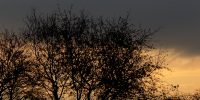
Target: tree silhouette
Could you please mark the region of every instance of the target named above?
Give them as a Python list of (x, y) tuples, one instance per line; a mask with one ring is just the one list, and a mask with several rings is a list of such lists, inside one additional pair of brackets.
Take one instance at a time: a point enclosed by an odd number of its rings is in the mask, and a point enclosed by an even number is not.
[(1, 34), (0, 45), (0, 52), (1, 50), (0, 57), (0, 95), (0, 99), (10, 99), (8, 100), (18, 99), (21, 97), (22, 93), (19, 92), (22, 92), (24, 89), (24, 83), (25, 83), (27, 78), (26, 78), (29, 67), (31, 65), (31, 61), (29, 60), (29, 56), (25, 53), (27, 53), (25, 48), (26, 48), (25, 44), (26, 44), (21, 38), (7, 31)]
[(164, 68), (161, 60), (155, 58), (146, 52), (154, 49), (151, 43), (151, 36), (157, 31), (153, 31), (150, 29), (144, 29), (141, 27), (137, 27), (129, 23), (129, 19), (128, 16), (124, 17), (120, 17), (117, 19), (105, 19), (101, 17), (97, 18), (90, 17), (83, 12), (78, 15), (72, 13), (72, 9), (68, 11), (57, 11), (60, 13), (55, 13), (49, 14), (45, 17), (34, 12), (27, 19), (27, 29), (24, 36), (28, 37), (34, 45), (35, 54), (38, 70), (37, 72), (43, 81), (42, 85), (46, 90), (51, 91), (51, 96), (56, 100), (61, 99), (62, 93), (67, 89), (73, 92), (74, 96), (77, 100), (84, 99), (90, 100), (95, 98), (100, 100), (109, 99), (150, 99), (149, 95), (146, 94), (152, 93), (157, 90), (151, 90), (150, 88), (153, 84), (154, 76), (156, 71)]
[[(44, 89), (50, 97), (51, 98), (55, 100), (60, 100), (65, 92), (67, 87), (68, 81), (68, 73), (66, 61), (65, 47), (62, 36), (54, 33), (59, 33), (59, 28), (57, 25), (57, 15), (51, 14), (53, 15), (48, 16), (44, 19), (35, 15), (35, 11), (32, 16), (29, 16), (27, 23), (28, 29), (28, 34), (23, 35), (28, 37), (29, 40), (32, 40), (34, 53), (37, 69), (38, 70), (34, 73), (41, 78), (38, 80)], [(35, 32), (39, 34), (31, 34), (34, 36), (30, 37), (30, 33), (35, 33)]]
[(63, 92), (67, 90), (65, 90), (67, 84), (68, 78), (67, 74), (67, 70), (66, 66), (63, 65), (67, 64), (65, 62), (65, 58), (64, 51), (61, 44), (58, 44), (52, 41), (47, 43), (46, 43), (39, 45), (41, 46), (37, 45), (37, 48), (34, 49), (37, 49), (35, 55), (36, 53), (37, 70), (37, 74), (43, 79), (40, 79), (44, 82), (42, 82), (42, 86), (47, 90), (47, 92), (51, 91), (53, 96), (55, 100), (59, 100), (62, 96)]

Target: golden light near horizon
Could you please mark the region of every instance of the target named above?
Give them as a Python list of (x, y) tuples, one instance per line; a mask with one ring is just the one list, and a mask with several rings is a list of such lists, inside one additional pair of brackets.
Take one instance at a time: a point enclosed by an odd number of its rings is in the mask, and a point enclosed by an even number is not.
[[(193, 1), (185, 0), (156, 0), (152, 1), (148, 0), (86, 0), (48, 0), (48, 2), (44, 0), (0, 0), (1, 15), (0, 20), (0, 30), (1, 28), (0, 40), (0, 100), (6, 98), (14, 99), (14, 98), (30, 96), (45, 98), (51, 98), (57, 100), (63, 98), (68, 100), (92, 98), (92, 97), (105, 99), (111, 97), (115, 99), (117, 94), (123, 99), (129, 96), (138, 99), (142, 98), (146, 99), (163, 100), (200, 100), (200, 37), (200, 0)], [(151, 35), (144, 35), (149, 32)], [(9, 35), (6, 33), (13, 33)], [(125, 34), (132, 33), (129, 35)], [(12, 88), (14, 86), (17, 88)]]
[(172, 49), (170, 49), (168, 53), (169, 53), (168, 57), (167, 58), (168, 67), (172, 70), (170, 71), (164, 71), (163, 74), (163, 80), (167, 82), (168, 83), (175, 85), (179, 85), (180, 86), (179, 89), (181, 92), (188, 93), (192, 93), (199, 89), (200, 89), (200, 79), (199, 81), (200, 75), (200, 55), (192, 56), (183, 56), (185, 55), (181, 52), (177, 52), (176, 50)]

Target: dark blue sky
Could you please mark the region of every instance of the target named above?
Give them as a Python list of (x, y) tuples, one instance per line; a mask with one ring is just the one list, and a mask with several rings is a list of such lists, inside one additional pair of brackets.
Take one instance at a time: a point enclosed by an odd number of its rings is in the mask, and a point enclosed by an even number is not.
[(159, 41), (162, 45), (161, 47), (171, 48), (175, 48), (179, 50), (185, 51), (186, 55), (195, 55), (200, 54), (200, 27), (199, 29), (200, 23), (200, 0), (0, 0), (0, 25), (1, 29), (6, 27), (10, 29), (16, 29), (23, 25), (23, 20), (25, 16), (29, 14), (32, 8), (35, 8), (41, 12), (50, 12), (56, 9), (58, 4), (63, 8), (69, 8), (70, 5), (73, 4), (75, 10), (79, 10), (84, 9), (90, 13), (90, 14), (99, 16), (99, 15), (108, 17), (109, 16), (116, 16), (125, 15), (128, 10), (131, 15), (131, 20), (138, 24), (142, 24), (146, 27), (150, 27), (154, 28), (159, 27), (163, 27), (160, 32), (156, 34), (155, 39)]

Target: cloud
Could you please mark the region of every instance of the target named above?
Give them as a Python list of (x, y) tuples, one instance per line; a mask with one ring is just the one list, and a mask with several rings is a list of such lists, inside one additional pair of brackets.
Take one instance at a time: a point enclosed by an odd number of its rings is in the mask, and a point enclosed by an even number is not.
[(176, 48), (182, 51), (184, 50), (187, 55), (196, 55), (200, 54), (200, 46), (198, 46), (200, 42), (200, 28), (199, 30), (200, 22), (200, 1), (198, 0), (158, 0), (125, 0), (127, 1), (121, 0), (83, 0), (48, 0), (48, 2), (44, 0), (19, 0), (15, 1), (11, 0), (0, 0), (0, 10), (1, 14), (0, 19), (0, 26), (6, 26), (14, 28), (18, 27), (23, 24), (23, 19), (29, 12), (32, 8), (36, 8), (43, 12), (47, 12), (51, 11), (56, 8), (58, 3), (62, 8), (69, 8), (69, 5), (72, 4), (74, 5), (74, 9), (79, 10), (84, 9), (90, 12), (91, 14), (99, 16), (118, 16), (126, 14), (127, 11), (130, 11), (131, 16), (131, 20), (138, 24), (142, 24), (146, 27), (150, 27), (155, 28), (160, 27), (164, 27), (160, 32), (155, 35), (155, 38), (163, 44), (159, 47), (172, 48)]

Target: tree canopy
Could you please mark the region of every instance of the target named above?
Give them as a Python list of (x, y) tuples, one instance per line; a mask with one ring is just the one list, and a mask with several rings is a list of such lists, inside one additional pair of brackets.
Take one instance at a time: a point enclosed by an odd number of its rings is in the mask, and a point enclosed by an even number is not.
[[(165, 68), (162, 60), (157, 57), (152, 56), (149, 52), (155, 49), (151, 40), (153, 35), (157, 31), (149, 29), (145, 29), (130, 23), (129, 16), (114, 18), (93, 17), (81, 12), (78, 14), (73, 13), (72, 10), (63, 11), (59, 10), (58, 12), (51, 13), (44, 15), (40, 14), (35, 11), (33, 11), (31, 15), (27, 16), (25, 29), (20, 36), (14, 35), (12, 39), (3, 37), (0, 48), (2, 56), (0, 58), (0, 66), (1, 70), (0, 83), (0, 100), (9, 97), (10, 100), (15, 99), (51, 99), (56, 100), (65, 99), (70, 97), (79, 100), (87, 99), (88, 100), (98, 99), (102, 100), (129, 99), (151, 99), (156, 97), (158, 90), (155, 86), (158, 82), (157, 78), (155, 76), (157, 71)], [(23, 92), (17, 94), (18, 90), (23, 91)], [(1, 35), (6, 37), (6, 34)]]

